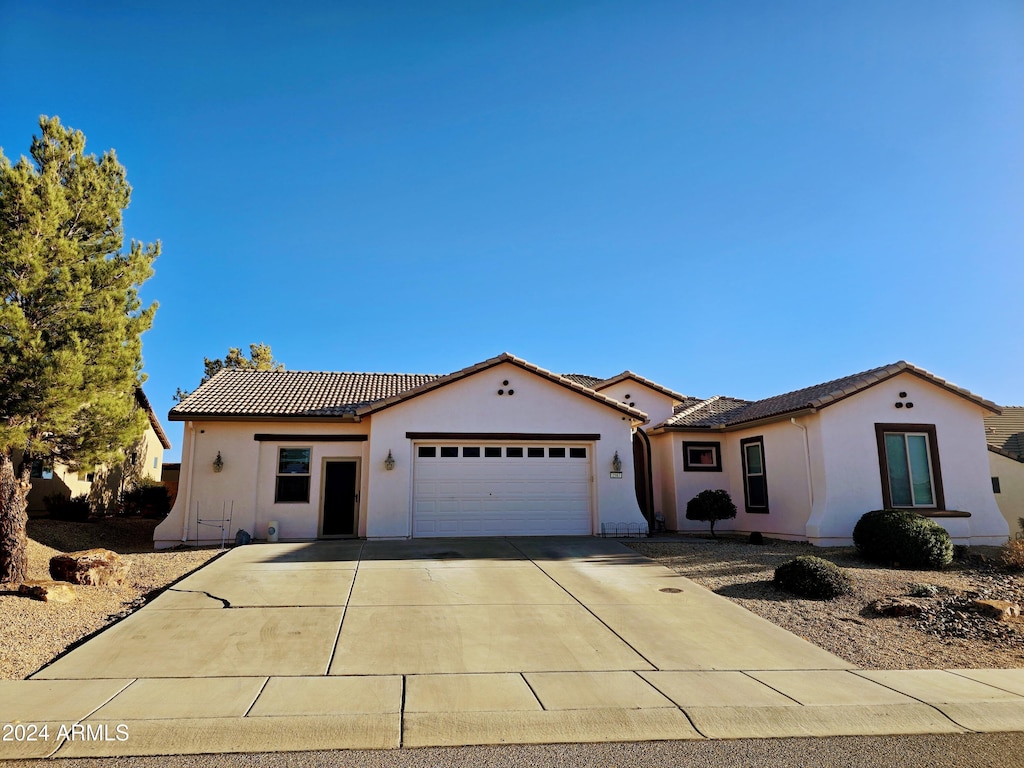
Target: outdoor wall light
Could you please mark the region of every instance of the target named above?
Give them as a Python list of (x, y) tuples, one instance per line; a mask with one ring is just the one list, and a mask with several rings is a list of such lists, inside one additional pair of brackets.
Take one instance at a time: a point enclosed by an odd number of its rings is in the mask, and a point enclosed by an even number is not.
[(384, 461), (384, 463), (386, 470), (390, 471), (394, 469), (396, 463), (390, 448), (388, 454)]
[(218, 473), (223, 471), (224, 465), (224, 461), (220, 451), (218, 451), (216, 457), (212, 463), (213, 471)]
[(621, 472), (622, 468), (622, 462), (617, 451), (616, 451), (613, 458), (612, 463), (612, 467), (614, 472)]

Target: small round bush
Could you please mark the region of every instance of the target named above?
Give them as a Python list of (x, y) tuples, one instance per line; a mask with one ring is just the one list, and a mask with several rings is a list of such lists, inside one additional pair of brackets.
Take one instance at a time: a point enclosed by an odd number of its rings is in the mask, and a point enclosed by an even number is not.
[(858, 551), (867, 560), (889, 566), (896, 565), (909, 568), (939, 569), (949, 565), (953, 558), (953, 545), (949, 534), (937, 523), (907, 510), (890, 510), (871, 511), (862, 516), (854, 528), (853, 538)]
[(687, 520), (710, 521), (711, 536), (715, 536), (714, 527), (716, 521), (734, 518), (738, 511), (727, 490), (718, 490), (705, 490), (700, 492), (687, 503), (685, 516)]
[(845, 571), (829, 561), (813, 556), (801, 556), (780, 565), (775, 571), (774, 578), (775, 584), (787, 591), (800, 596), (815, 599), (830, 599), (853, 592), (853, 583)]
[(1004, 565), (1011, 570), (1020, 571), (1024, 571), (1024, 540), (1020, 539), (1012, 539), (1003, 548), (1002, 556)]

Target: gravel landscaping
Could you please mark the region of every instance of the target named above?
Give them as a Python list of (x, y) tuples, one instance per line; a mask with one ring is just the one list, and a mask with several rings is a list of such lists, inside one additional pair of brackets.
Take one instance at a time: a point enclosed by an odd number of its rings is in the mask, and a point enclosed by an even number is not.
[[(1019, 618), (1000, 622), (971, 608), (973, 599), (1000, 599), (1024, 605), (1024, 590), (1019, 575), (1004, 570), (998, 548), (970, 548), (943, 571), (921, 571), (882, 568), (862, 561), (854, 548), (819, 548), (803, 543), (765, 539), (764, 545), (749, 544), (745, 537), (721, 536), (717, 539), (695, 537), (667, 537), (628, 543), (630, 547), (757, 614), (862, 668), (889, 669), (971, 668), (976, 667), (1011, 668), (1024, 666), (1024, 624)], [(803, 599), (788, 594), (773, 584), (774, 568), (799, 555), (813, 555), (831, 561), (847, 571), (854, 583), (854, 592), (828, 601)], [(920, 606), (920, 616), (887, 617), (878, 615), (871, 606), (876, 600), (899, 597)]]
[(97, 547), (113, 550), (131, 563), (127, 580), (121, 586), (75, 586), (76, 599), (68, 603), (44, 602), (19, 595), (16, 584), (0, 584), (0, 679), (22, 679), (33, 673), (78, 642), (140, 607), (157, 592), (219, 555), (218, 549), (178, 549), (155, 552), (152, 548), (152, 533), (157, 521), (126, 518), (77, 523), (40, 519), (29, 520), (29, 579), (49, 579), (49, 560), (53, 555)]

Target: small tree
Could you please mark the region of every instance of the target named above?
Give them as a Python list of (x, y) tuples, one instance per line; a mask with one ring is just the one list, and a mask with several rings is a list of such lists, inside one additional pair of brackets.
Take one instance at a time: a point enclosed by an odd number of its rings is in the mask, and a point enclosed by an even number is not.
[[(216, 359), (204, 358), (204, 375), (200, 381), (199, 386), (208, 381), (222, 369), (247, 369), (265, 371), (284, 371), (286, 366), (274, 359), (270, 345), (259, 343), (249, 345), (250, 354), (247, 359), (240, 348), (229, 348), (228, 354), (222, 359)], [(190, 392), (184, 391), (179, 387), (173, 398), (179, 403), (189, 396)]]
[(27, 566), (26, 512), (32, 459), (42, 457), (75, 469), (123, 460), (124, 450), (142, 434), (148, 421), (144, 412), (136, 407), (135, 390), (142, 383), (141, 334), (151, 326), (156, 304), (142, 309), (137, 290), (150, 275), (160, 246), (132, 242), (125, 253), (122, 214), (132, 196), (125, 170), (112, 150), (98, 158), (85, 154), (85, 135), (61, 125), (58, 118), (41, 117), (41, 135), (33, 138), (29, 155), (12, 164), (0, 150), (0, 583), (24, 580)]
[(706, 490), (699, 493), (688, 502), (685, 516), (687, 520), (710, 521), (711, 536), (715, 536), (714, 527), (716, 521), (735, 518), (737, 509), (728, 492), (724, 490)]

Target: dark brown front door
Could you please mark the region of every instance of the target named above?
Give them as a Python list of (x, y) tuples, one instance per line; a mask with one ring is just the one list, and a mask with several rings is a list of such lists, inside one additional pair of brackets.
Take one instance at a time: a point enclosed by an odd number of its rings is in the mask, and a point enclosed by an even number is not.
[(323, 507), (322, 536), (356, 536), (357, 481), (355, 461), (327, 461), (325, 467), (325, 482)]
[(650, 445), (648, 435), (638, 428), (633, 437), (633, 447), (635, 490), (638, 504), (644, 516), (651, 525), (653, 530), (654, 515), (653, 502), (653, 491), (650, 464)]

